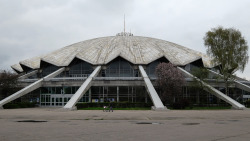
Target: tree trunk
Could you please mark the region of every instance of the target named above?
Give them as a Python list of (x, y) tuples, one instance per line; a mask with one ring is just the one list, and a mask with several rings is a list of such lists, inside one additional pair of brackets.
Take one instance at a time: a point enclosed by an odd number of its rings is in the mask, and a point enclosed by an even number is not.
[(226, 79), (226, 82), (225, 87), (226, 85), (225, 89), (225, 93), (228, 97), (229, 96), (228, 85), (228, 81)]

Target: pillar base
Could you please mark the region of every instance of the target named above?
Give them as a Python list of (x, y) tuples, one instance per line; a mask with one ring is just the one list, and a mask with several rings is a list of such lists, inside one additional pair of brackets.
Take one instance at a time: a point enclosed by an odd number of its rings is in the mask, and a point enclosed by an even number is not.
[(232, 105), (231, 109), (236, 110), (246, 110), (248, 108), (244, 107), (240, 107), (239, 108), (237, 107), (233, 107)]
[(153, 107), (152, 105), (151, 110), (158, 111), (165, 111), (170, 109), (166, 109), (168, 108), (166, 106), (162, 107), (157, 107), (157, 109), (154, 105)]
[(77, 109), (77, 107), (75, 106), (71, 108), (62, 108), (62, 110), (67, 111), (76, 111)]

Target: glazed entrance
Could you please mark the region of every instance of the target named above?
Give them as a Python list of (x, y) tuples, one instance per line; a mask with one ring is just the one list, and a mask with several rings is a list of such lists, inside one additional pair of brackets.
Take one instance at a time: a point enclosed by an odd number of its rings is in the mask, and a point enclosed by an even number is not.
[[(147, 103), (151, 101), (146, 90), (145, 91), (145, 87), (141, 86), (133, 87), (135, 86), (114, 86), (110, 87), (102, 86), (92, 86), (83, 96), (79, 101), (78, 103), (84, 103), (91, 102), (91, 103), (102, 102), (143, 102)], [(41, 98), (40, 105), (43, 106), (63, 106), (67, 104), (67, 103), (70, 99), (75, 93), (78, 89), (80, 87), (42, 87), (40, 91), (40, 100)]]

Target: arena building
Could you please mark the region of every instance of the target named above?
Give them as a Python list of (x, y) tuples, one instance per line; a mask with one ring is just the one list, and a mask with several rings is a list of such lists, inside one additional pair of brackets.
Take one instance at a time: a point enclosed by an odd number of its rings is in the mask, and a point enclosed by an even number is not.
[[(0, 106), (12, 101), (25, 95), (32, 95), (29, 100), (38, 102), (40, 106), (60, 106), (66, 109), (74, 109), (77, 102), (103, 102), (107, 100), (118, 102), (126, 101), (133, 102), (152, 102), (152, 109), (166, 109), (166, 105), (164, 105), (159, 97), (155, 88), (155, 82), (156, 78), (155, 69), (160, 62), (170, 62), (178, 67), (178, 68), (185, 76), (187, 82), (183, 88), (183, 97), (191, 98), (193, 103), (198, 104), (202, 102), (213, 104), (218, 104), (219, 101), (223, 101), (231, 105), (238, 110), (246, 108), (240, 102), (248, 97), (250, 91), (249, 82), (242, 79), (235, 80), (230, 87), (237, 90), (231, 92), (231, 97), (223, 94), (224, 82), (213, 79), (213, 76), (220, 75), (216, 67), (211, 64), (211, 60), (206, 55), (174, 43), (158, 39), (146, 37), (134, 36), (130, 33), (122, 32), (114, 36), (97, 38), (76, 43), (62, 48), (47, 54), (21, 61), (17, 64), (10, 66), (18, 73), (23, 75), (19, 77), (19, 84), (24, 88), (10, 96), (0, 101)], [(208, 95), (200, 94), (189, 89), (191, 82), (196, 78), (189, 72), (196, 67), (205, 67), (211, 72), (209, 81), (203, 82), (209, 93)]]

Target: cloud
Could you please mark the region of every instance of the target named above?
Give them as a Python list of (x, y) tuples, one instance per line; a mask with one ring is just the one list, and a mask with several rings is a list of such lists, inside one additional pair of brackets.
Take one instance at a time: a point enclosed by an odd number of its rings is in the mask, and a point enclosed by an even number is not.
[[(203, 38), (206, 32), (212, 28), (221, 25), (225, 27), (234, 27), (240, 30), (247, 41), (250, 41), (250, 22), (248, 19), (250, 11), (250, 2), (247, 0), (236, 1), (238, 0), (177, 0), (145, 0), (141, 1), (137, 0), (71, 0), (31, 0), (13, 0), (11, 1), (0, 1), (0, 51), (0, 60), (1, 58), (0, 68), (6, 69), (10, 66), (22, 60), (50, 52), (73, 43), (93, 38), (108, 36), (113, 36), (117, 33), (123, 31), (123, 15), (126, 14), (126, 31), (132, 31), (134, 35), (153, 37), (158, 38), (176, 43), (204, 53), (206, 52), (203, 42)], [(246, 69), (242, 76), (249, 77), (250, 71), (248, 64)]]

